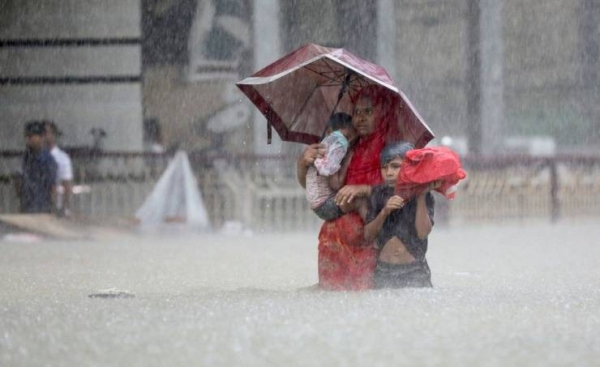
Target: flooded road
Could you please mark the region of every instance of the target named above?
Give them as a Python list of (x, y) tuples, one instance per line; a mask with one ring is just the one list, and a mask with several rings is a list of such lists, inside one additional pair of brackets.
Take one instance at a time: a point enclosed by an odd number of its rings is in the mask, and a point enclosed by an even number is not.
[[(435, 229), (430, 238), (429, 262), (432, 269), (434, 288), (337, 293), (303, 289), (317, 282), (317, 233), (243, 236), (206, 235), (196, 236), (133, 236), (112, 241), (15, 243), (0, 240), (0, 366), (402, 366), (596, 366), (600, 357), (600, 228), (595, 220), (580, 223), (532, 224)], [(91, 294), (110, 287), (136, 294), (134, 298), (113, 299), (89, 298)]]

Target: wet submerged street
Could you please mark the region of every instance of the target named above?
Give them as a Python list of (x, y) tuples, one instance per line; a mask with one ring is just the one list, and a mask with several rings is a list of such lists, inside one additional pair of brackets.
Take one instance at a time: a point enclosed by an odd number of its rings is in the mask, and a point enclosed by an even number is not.
[[(418, 290), (412, 289), (338, 293), (302, 289), (316, 283), (317, 244), (316, 233), (302, 234), (237, 236), (207, 235), (193, 237), (134, 236), (117, 240), (93, 242), (0, 243), (0, 366), (408, 366), (596, 366), (600, 358), (600, 228), (594, 220), (581, 223), (529, 224), (443, 229), (436, 228), (430, 238), (429, 258), (435, 289)], [(129, 291), (137, 297), (126, 299), (89, 299), (88, 295), (109, 287)]]

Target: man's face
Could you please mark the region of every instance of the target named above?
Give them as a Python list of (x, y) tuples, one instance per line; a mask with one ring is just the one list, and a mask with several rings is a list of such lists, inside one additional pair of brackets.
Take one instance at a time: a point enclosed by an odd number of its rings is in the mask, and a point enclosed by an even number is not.
[(37, 151), (42, 149), (44, 145), (44, 136), (39, 134), (29, 134), (25, 136), (26, 144), (26, 146), (30, 149)]
[(391, 187), (395, 187), (396, 181), (400, 172), (402, 165), (402, 158), (396, 157), (387, 163), (381, 166), (381, 174), (383, 179), (387, 185)]
[(359, 136), (368, 136), (375, 131), (375, 124), (376, 110), (370, 98), (364, 97), (357, 101), (354, 107), (352, 119), (353, 124)]
[(49, 125), (45, 125), (45, 138), (48, 145), (49, 146), (51, 147), (55, 145), (56, 141), (56, 136), (53, 130)]

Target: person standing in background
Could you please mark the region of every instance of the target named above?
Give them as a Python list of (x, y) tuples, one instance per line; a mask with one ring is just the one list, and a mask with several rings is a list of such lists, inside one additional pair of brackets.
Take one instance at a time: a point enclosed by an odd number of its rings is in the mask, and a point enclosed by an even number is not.
[(16, 182), (16, 190), (21, 202), (21, 212), (26, 213), (52, 213), (54, 208), (54, 201), (56, 188), (57, 164), (45, 146), (45, 128), (43, 123), (38, 121), (31, 121), (26, 123), (25, 128), (25, 133), (26, 149), (23, 157), (22, 170), (22, 178)]
[(57, 187), (56, 208), (59, 216), (70, 217), (71, 213), (71, 202), (73, 182), (73, 172), (71, 160), (68, 154), (57, 146), (57, 137), (61, 135), (61, 133), (58, 129), (56, 124), (52, 121), (43, 121), (46, 135), (46, 143), (47, 147), (57, 164), (58, 169), (56, 183)]

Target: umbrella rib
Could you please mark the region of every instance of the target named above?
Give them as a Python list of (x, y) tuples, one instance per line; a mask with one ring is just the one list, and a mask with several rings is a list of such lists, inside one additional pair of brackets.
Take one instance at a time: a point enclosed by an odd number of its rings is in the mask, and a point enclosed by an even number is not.
[(324, 63), (327, 65), (328, 69), (329, 70), (322, 70), (320, 71), (314, 68), (313, 68), (309, 65), (308, 65), (304, 67), (312, 71), (321, 75), (333, 74), (336, 75), (340, 76), (345, 75), (342, 71), (341, 73), (340, 70), (336, 70), (331, 67), (328, 63)]
[(308, 96), (305, 100), (302, 106), (298, 111), (291, 123), (290, 128), (295, 125), (296, 122), (300, 115), (304, 110), (309, 101), (312, 97), (314, 93), (319, 86), (316, 83), (315, 86)]
[[(319, 86), (325, 86), (327, 82), (335, 82), (339, 84), (330, 84), (333, 85), (341, 85), (343, 82), (343, 77), (347, 74), (344, 72), (340, 73), (333, 68), (328, 59), (323, 59), (323, 62), (330, 71), (319, 71), (315, 69), (312, 69), (309, 65), (305, 66), (306, 69), (317, 74), (326, 78), (326, 82)], [(332, 74), (333, 76), (328, 75)]]
[(370, 84), (363, 79), (359, 74), (355, 74), (353, 80), (351, 80), (351, 85), (355, 84), (354, 83), (358, 84), (358, 86), (363, 87), (368, 85)]
[[(339, 81), (347, 75), (347, 70), (341, 73), (333, 69), (330, 64), (330, 60), (323, 62), (329, 67), (330, 71), (328, 72), (320, 72), (309, 69), (314, 72), (325, 77), (329, 78), (329, 80), (335, 82), (335, 84), (327, 84), (327, 82), (319, 86), (321, 87), (332, 86), (338, 86), (344, 83)], [(346, 87), (354, 92), (358, 90), (363, 87), (370, 85), (371, 84), (360, 75), (356, 73), (352, 73), (351, 77), (350, 82)], [(326, 74), (335, 74), (338, 79), (334, 79)]]
[(319, 85), (320, 86), (326, 86), (328, 82), (332, 82), (334, 83), (329, 85), (331, 86), (338, 85), (341, 85), (342, 82), (337, 79), (336, 78), (326, 74), (326, 72), (322, 72), (311, 68), (307, 66), (305, 68), (310, 71), (327, 79), (326, 80), (323, 84)]
[(335, 75), (338, 79), (335, 80), (344, 82), (346, 75), (346, 70), (345, 66), (343, 70), (341, 73), (335, 70), (331, 63), (331, 61), (327, 59), (324, 59), (323, 61), (325, 65), (329, 68), (330, 72), (331, 73)]

